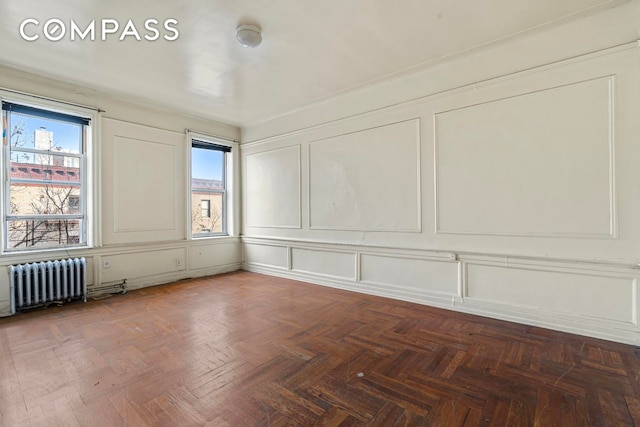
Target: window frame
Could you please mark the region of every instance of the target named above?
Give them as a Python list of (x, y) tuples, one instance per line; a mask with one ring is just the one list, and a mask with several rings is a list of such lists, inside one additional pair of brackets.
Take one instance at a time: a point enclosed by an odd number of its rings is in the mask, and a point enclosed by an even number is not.
[[(238, 236), (237, 226), (238, 222), (236, 218), (238, 210), (236, 204), (237, 173), (238, 143), (235, 141), (187, 130), (186, 158), (187, 162), (186, 205), (187, 209), (186, 224), (186, 234), (188, 240), (216, 239)], [(193, 233), (193, 215), (192, 166), (192, 160), (194, 141), (199, 146), (195, 148), (208, 148), (200, 144), (210, 145), (212, 150), (222, 151), (227, 150), (223, 154), (223, 167), (224, 189), (212, 192), (222, 194), (222, 205), (221, 212), (222, 232)], [(199, 202), (198, 209), (202, 209)], [(212, 207), (210, 202), (210, 213)]]
[[(57, 216), (65, 217), (61, 219), (80, 219), (82, 224), (80, 232), (83, 243), (45, 247), (34, 247), (22, 246), (15, 248), (9, 248), (9, 222), (13, 216), (10, 212), (11, 183), (17, 180), (11, 179), (10, 170), (10, 163), (11, 143), (9, 134), (5, 145), (4, 137), (0, 154), (2, 166), (0, 174), (4, 183), (0, 188), (0, 196), (4, 202), (1, 210), (2, 225), (0, 229), (0, 237), (1, 253), (6, 254), (13, 254), (64, 251), (86, 250), (99, 244), (96, 224), (100, 223), (96, 215), (99, 210), (97, 205), (94, 157), (99, 129), (99, 115), (97, 109), (86, 107), (29, 94), (0, 89), (0, 101), (43, 112), (52, 119), (60, 120), (66, 117), (74, 118), (78, 121), (86, 120), (87, 122), (81, 129), (83, 139), (80, 153), (64, 153), (63, 156), (78, 158), (80, 169), (80, 179), (78, 184), (71, 184), (80, 188), (80, 205), (78, 214), (60, 215), (20, 215), (32, 217), (41, 216), (55, 221)], [(38, 155), (41, 150), (31, 149), (22, 147), (17, 151), (32, 151)], [(2, 127), (4, 132), (4, 109), (2, 113), (3, 120)], [(55, 180), (43, 180), (49, 184)], [(66, 180), (60, 184), (70, 185)], [(5, 123), (10, 128), (11, 122)], [(46, 155), (55, 155), (50, 152)]]

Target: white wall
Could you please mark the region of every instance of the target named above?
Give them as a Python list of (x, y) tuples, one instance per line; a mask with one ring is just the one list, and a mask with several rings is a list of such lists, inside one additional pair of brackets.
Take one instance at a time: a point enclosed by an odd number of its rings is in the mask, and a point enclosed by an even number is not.
[(636, 344), (640, 343), (637, 282), (640, 271), (640, 199), (638, 195), (640, 148), (636, 138), (640, 133), (640, 69), (637, 26), (638, 4), (634, 3), (519, 38), (438, 64), (432, 68), (337, 98), (243, 130), (244, 260), (245, 269), (323, 284)]
[(88, 265), (89, 293), (99, 293), (100, 289), (126, 280), (130, 289), (192, 277), (201, 276), (235, 270), (241, 267), (241, 250), (237, 229), (234, 237), (192, 240), (186, 240), (187, 228), (185, 221), (189, 201), (187, 195), (188, 178), (187, 169), (188, 144), (185, 129), (238, 140), (240, 129), (228, 125), (186, 116), (173, 112), (159, 110), (143, 103), (135, 104), (119, 100), (94, 91), (7, 68), (0, 67), (0, 87), (8, 89), (99, 108), (104, 111), (98, 124), (100, 135), (96, 149), (96, 162), (98, 186), (98, 215), (92, 219), (98, 223), (96, 248), (87, 249), (2, 255), (0, 262), (0, 315), (8, 315), (10, 311), (7, 265), (73, 256), (86, 256)]

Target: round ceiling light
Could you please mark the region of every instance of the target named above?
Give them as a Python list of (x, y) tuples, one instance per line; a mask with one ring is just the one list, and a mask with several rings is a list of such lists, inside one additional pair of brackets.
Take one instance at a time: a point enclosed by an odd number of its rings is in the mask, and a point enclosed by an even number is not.
[(237, 27), (236, 38), (242, 46), (249, 48), (254, 48), (261, 44), (262, 41), (261, 30), (259, 27), (252, 25), (241, 25)]

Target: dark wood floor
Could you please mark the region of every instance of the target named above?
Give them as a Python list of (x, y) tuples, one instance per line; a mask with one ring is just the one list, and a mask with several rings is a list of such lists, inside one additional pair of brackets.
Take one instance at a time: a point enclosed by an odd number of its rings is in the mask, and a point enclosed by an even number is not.
[(640, 425), (640, 362), (638, 348), (589, 338), (435, 309), (415, 304), (374, 297), (245, 272), (144, 289), (121, 296), (35, 312), (0, 320), (0, 425), (157, 426), (313, 426), (611, 426)]

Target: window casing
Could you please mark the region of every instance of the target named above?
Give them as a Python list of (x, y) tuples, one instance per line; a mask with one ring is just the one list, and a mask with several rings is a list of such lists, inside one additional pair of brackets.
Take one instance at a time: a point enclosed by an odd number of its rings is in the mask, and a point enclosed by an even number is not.
[(88, 183), (87, 150), (92, 138), (91, 116), (56, 108), (53, 102), (48, 102), (46, 106), (34, 106), (27, 102), (8, 100), (3, 98), (2, 103), (4, 199), (2, 214), (3, 219), (2, 236), (4, 251), (44, 250), (87, 246), (90, 240), (88, 230)]
[(231, 150), (230, 146), (211, 141), (204, 140), (200, 138), (191, 138), (191, 151), (190, 155), (191, 165), (190, 190), (191, 206), (191, 216), (190, 235), (195, 238), (229, 235), (228, 226), (229, 211), (228, 198), (228, 164), (230, 160)]

